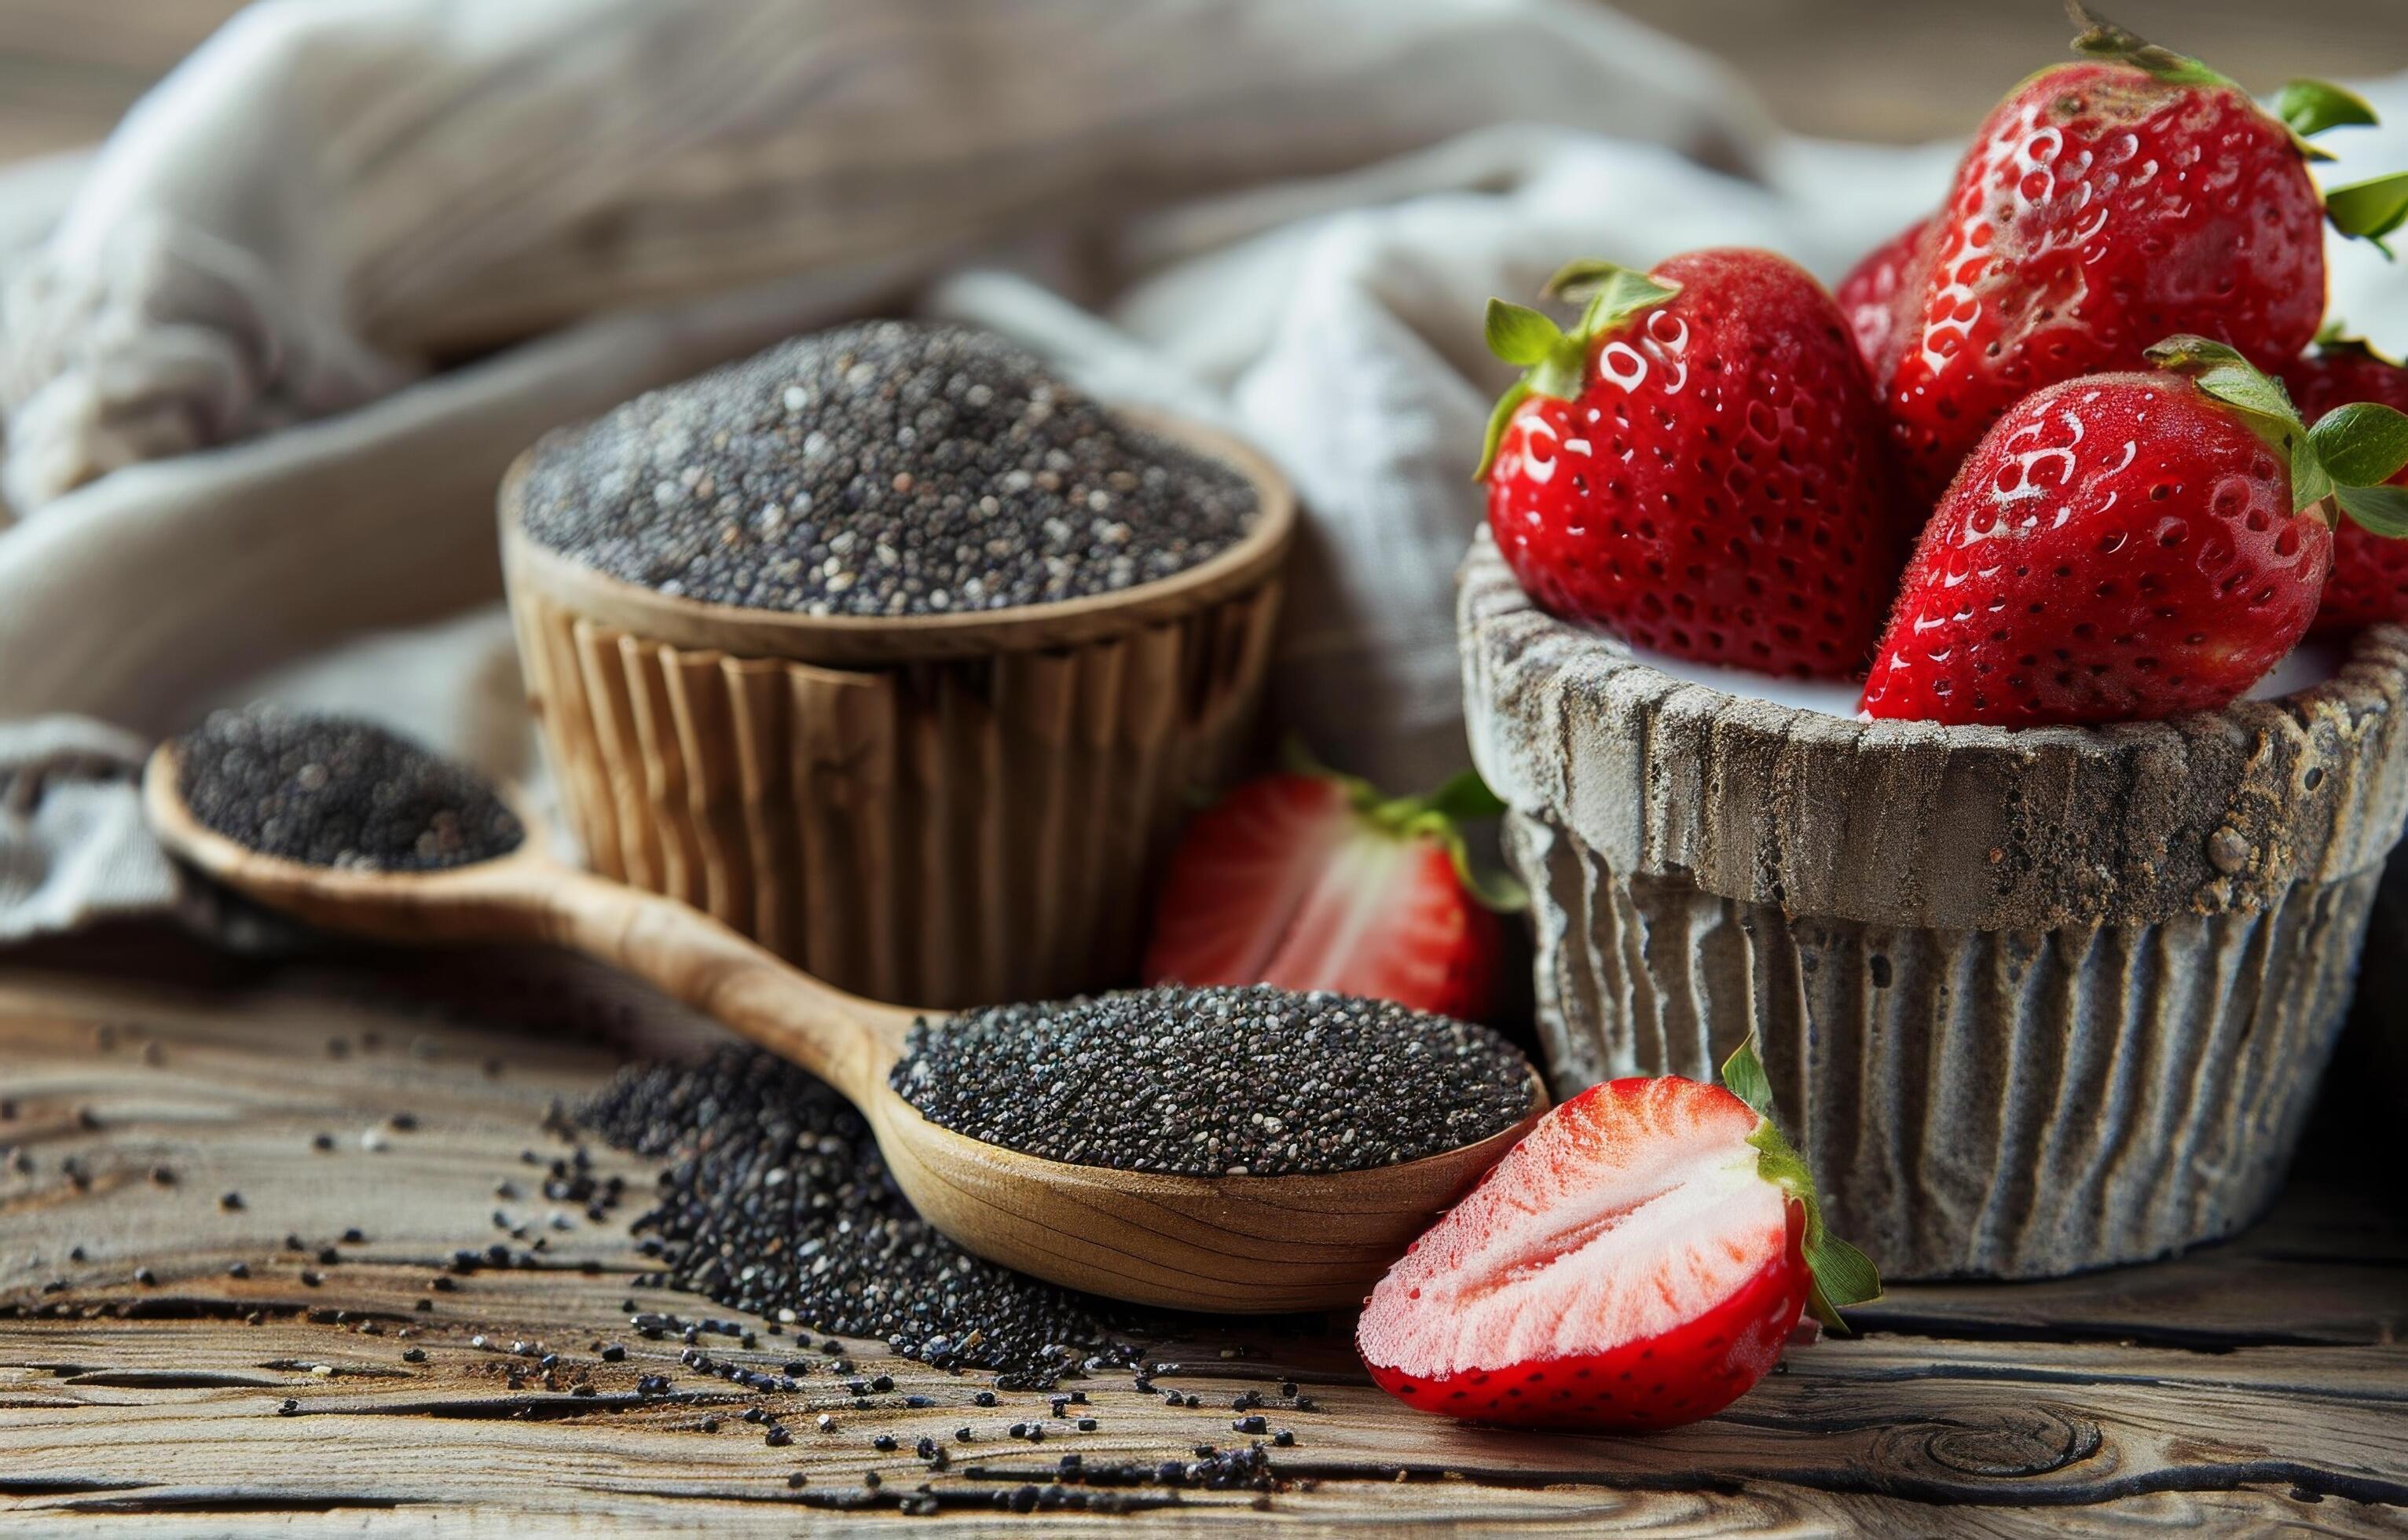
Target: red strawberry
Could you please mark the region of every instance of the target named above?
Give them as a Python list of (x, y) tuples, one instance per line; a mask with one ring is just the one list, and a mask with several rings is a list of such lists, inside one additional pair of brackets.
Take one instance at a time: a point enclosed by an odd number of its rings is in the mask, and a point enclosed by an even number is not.
[[(2092, 59), (2042, 70), (1999, 104), (1980, 129), (1934, 224), (1917, 291), (1907, 297), (1885, 395), (1910, 495), (1928, 505), (1993, 421), (2029, 392), (2081, 375), (2143, 366), (2144, 349), (2171, 334), (2199, 334), (2225, 342), (2270, 370), (2298, 355), (2316, 329), (2325, 305), (2324, 201), (2304, 167), (2310, 151), (2298, 132), (2373, 120), (2362, 102), (2335, 87), (2297, 81), (2281, 103), (2296, 128), (2260, 110), (2238, 86), (2205, 66), (2096, 21), (2075, 46)], [(2378, 237), (2398, 223), (2398, 178), (2335, 190), (2329, 213), (2343, 233)]]
[(2360, 523), (2408, 533), (2408, 492), (2379, 485), (2408, 461), (2408, 417), (2372, 404), (2342, 408), (2307, 431), (2280, 387), (2223, 344), (2180, 337), (2150, 352), (2172, 373), (2092, 375), (2039, 391), (2003, 415), (1968, 460), (1933, 515), (1911, 563), (1860, 704), (1869, 716), (2019, 727), (2155, 718), (2219, 708), (2242, 695), (2296, 643), (2314, 617), (2330, 560), (2335, 504)]
[(1420, 1238), (1372, 1290), (1356, 1327), (1356, 1347), (1379, 1386), (1416, 1408), (1469, 1419), (1533, 1426), (1598, 1429), (1663, 1427), (1706, 1417), (1727, 1405), (1770, 1370), (1809, 1303), (1826, 1324), (1842, 1330), (1837, 1307), (1876, 1298), (1880, 1279), (1862, 1253), (1824, 1232), (1810, 1173), (1770, 1119), (1769, 1082), (1748, 1044), (1724, 1065), (1725, 1088), (1677, 1077), (1621, 1079), (1596, 1086), (1552, 1110), (1456, 1207)]
[(1867, 254), (1840, 282), (1833, 296), (1849, 324), (1860, 354), (1877, 389), (1887, 380), (1898, 324), (1899, 297), (1915, 279), (1915, 259), (1931, 221), (1920, 219)]
[(1476, 1020), (1490, 1009), (1498, 979), (1502, 930), (1490, 906), (1512, 907), (1521, 897), (1511, 884), (1473, 880), (1455, 821), (1502, 811), (1477, 775), (1468, 771), (1428, 798), (1387, 800), (1364, 782), (1316, 770), (1270, 775), (1241, 785), (1192, 820), (1171, 859), (1143, 966), (1144, 983), (1179, 982), (1197, 986), (1254, 983), (1389, 1000), (1418, 1009)]
[[(2378, 623), (2408, 621), (2408, 541), (2384, 538), (2352, 521), (2335, 530), (2331, 573), (2312, 628), (2340, 630)], [(2408, 369), (2376, 353), (2362, 340), (2336, 336), (2319, 339), (2317, 350), (2287, 366), (2282, 375), (2303, 417), (2313, 425), (2334, 408), (2355, 402), (2375, 402), (2408, 412)], [(2389, 483), (2408, 486), (2408, 471)]]
[(1602, 262), (1575, 263), (1556, 275), (1548, 291), (1590, 302), (1570, 335), (1540, 312), (1491, 300), (1487, 326), (1490, 349), (1528, 372), (1498, 404), (1481, 468), (1489, 484), (1489, 522), (1504, 557), (1536, 602), (1557, 615), (1608, 626), (1639, 645), (1670, 655), (1781, 674), (1846, 676), (1863, 665), (1904, 552), (1904, 538), (1891, 506), (1878, 410), (1838, 307), (1810, 276), (1784, 258), (1754, 250), (1713, 250), (1673, 258), (1645, 276)]

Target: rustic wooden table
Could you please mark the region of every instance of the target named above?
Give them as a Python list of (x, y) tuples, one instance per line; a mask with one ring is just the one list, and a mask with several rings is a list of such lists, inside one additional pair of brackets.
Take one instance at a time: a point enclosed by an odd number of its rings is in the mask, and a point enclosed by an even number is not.
[[(1206, 1341), (1163, 1345), (1161, 1384), (1196, 1391), (1200, 1409), (1171, 1408), (1116, 1371), (1085, 1382), (1093, 1432), (1053, 1420), (1034, 1392), (975, 1407), (984, 1378), (949, 1375), (854, 1344), (861, 1373), (895, 1378), (864, 1407), (825, 1376), (766, 1402), (796, 1433), (775, 1449), (739, 1414), (765, 1400), (681, 1368), (681, 1341), (632, 1331), (628, 1308), (725, 1317), (709, 1302), (633, 1286), (645, 1264), (621, 1221), (549, 1232), (543, 1267), (445, 1274), (457, 1247), (483, 1247), (538, 1205), (496, 1200), (496, 1184), (567, 1150), (547, 1112), (596, 1087), (626, 1050), (558, 1031), (559, 1020), (601, 1021), (660, 1046), (695, 1029), (641, 996), (587, 1000), (530, 964), (454, 959), (166, 988), (18, 967), (1, 974), (0, 1194), (0, 1529), (98, 1515), (144, 1518), (175, 1533), (423, 1529), (437, 1518), (503, 1526), (866, 1530), (925, 1488), (942, 1505), (932, 1524), (984, 1529), (1017, 1488), (1054, 1481), (1063, 1453), (1095, 1466), (1192, 1459), (1196, 1443), (1232, 1447), (1230, 1396), (1258, 1388), (1295, 1445), (1271, 1450), (1269, 1492), (1138, 1486), (1062, 1489), (1145, 1509), (1145, 1526), (1225, 1527), (1273, 1515), (1305, 1532), (1421, 1521), (1463, 1533), (1645, 1524), (1659, 1532), (2009, 1533), (2155, 1526), (2359, 1533), (2408, 1532), (2408, 1233), (2377, 1192), (2301, 1179), (2276, 1216), (2236, 1242), (2169, 1263), (2043, 1284), (1901, 1288), (1860, 1315), (1861, 1337), (1793, 1347), (1781, 1371), (1719, 1418), (1653, 1438), (1548, 1436), (1455, 1426), (1404, 1410), (1369, 1387), (1345, 1348), (1344, 1322), (1234, 1321)], [(511, 1033), (459, 1008), (458, 978), (524, 969), (474, 1011), (545, 1030)], [(776, 1366), (790, 1343), (758, 1321), (755, 1350), (707, 1337), (712, 1354)], [(1053, 1527), (1129, 1525), (1129, 1517), (1065, 1510), (1042, 1515)], [(933, 1475), (911, 1450), (924, 1433), (952, 1446), (950, 1467)], [(1297, 1379), (1317, 1408), (1283, 1411), (1280, 1379)], [(1040, 1446), (1006, 1436), (1010, 1423), (1038, 1419), (1051, 1432)], [(650, 1181), (628, 1158), (596, 1149), (599, 1169)], [(638, 1376), (667, 1374), (666, 1394), (638, 1395)]]

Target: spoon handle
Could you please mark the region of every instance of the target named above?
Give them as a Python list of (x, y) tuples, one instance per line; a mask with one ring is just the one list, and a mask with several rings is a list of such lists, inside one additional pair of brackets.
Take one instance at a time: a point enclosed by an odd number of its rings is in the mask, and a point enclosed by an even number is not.
[(627, 971), (820, 1077), (857, 1105), (864, 1105), (899, 1053), (902, 1031), (917, 1013), (853, 997), (824, 983), (716, 920), (680, 901), (562, 867), (546, 871), (535, 893), (546, 939)]

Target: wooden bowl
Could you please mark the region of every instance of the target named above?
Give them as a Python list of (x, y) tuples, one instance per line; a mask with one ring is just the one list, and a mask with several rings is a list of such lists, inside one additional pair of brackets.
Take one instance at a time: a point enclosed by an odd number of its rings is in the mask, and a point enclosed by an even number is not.
[(2377, 626), (2356, 637), (2336, 678), (2286, 697), (2173, 721), (2023, 731), (1842, 718), (1726, 693), (1664, 673), (1611, 638), (1555, 620), (1530, 604), (1484, 533), (1461, 573), (1458, 617), (1472, 755), (1508, 804), (1508, 855), (1532, 891), (1541, 1038), (1558, 1097), (1611, 1074), (1706, 1074), (1749, 1031), (1757, 1033), (1784, 1124), (1817, 1171), (1832, 1224), (1896, 1277), (2050, 1275), (2164, 1255), (2245, 1226), (2276, 1194), (2347, 1008), (2378, 877), (2408, 812), (2408, 629)]
[(605, 875), (683, 900), (840, 988), (874, 999), (938, 1008), (1075, 995), (1134, 980), (1154, 878), (1192, 790), (1213, 784), (1248, 746), (1266, 676), (1297, 506), (1281, 474), (1246, 446), (1197, 425), (1123, 409), (1129, 421), (1244, 473), (1260, 499), (1256, 526), (1231, 549), (1170, 578), (1112, 594), (1004, 611), (893, 617), (821, 617), (698, 602), (618, 580), (541, 546), (521, 529), (520, 488), (540, 443), (511, 468), (499, 495), (503, 562), (528, 693), (587, 863)]

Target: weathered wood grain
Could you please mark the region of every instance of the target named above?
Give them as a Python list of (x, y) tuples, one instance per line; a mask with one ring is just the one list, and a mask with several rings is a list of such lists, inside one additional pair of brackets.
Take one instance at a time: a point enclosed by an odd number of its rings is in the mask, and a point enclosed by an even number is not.
[[(1135, 1392), (1125, 1373), (1087, 1381), (1093, 1432), (1049, 1419), (1043, 1396), (1008, 1394), (991, 1410), (970, 1404), (984, 1378), (949, 1375), (854, 1345), (862, 1374), (895, 1377), (866, 1407), (823, 1374), (797, 1395), (762, 1399), (681, 1367), (681, 1342), (630, 1333), (624, 1306), (726, 1317), (705, 1301), (629, 1287), (644, 1261), (617, 1223), (551, 1230), (540, 1200), (495, 1198), (497, 1181), (536, 1191), (519, 1152), (560, 1153), (546, 1110), (599, 1084), (618, 1051), (560, 1036), (502, 1036), (410, 1006), (338, 1001), (322, 987), (278, 986), (231, 999), (26, 978), (0, 982), (0, 1142), (30, 1157), (32, 1172), (1, 1172), (0, 1525), (57, 1526), (95, 1515), (187, 1530), (404, 1532), (441, 1518), (475, 1530), (582, 1523), (719, 1531), (891, 1523), (893, 1501), (929, 1482), (945, 1526), (982, 1532), (1001, 1523), (992, 1494), (1053, 1479), (1066, 1452), (1093, 1465), (1189, 1458), (1197, 1442), (1232, 1446), (1230, 1396), (1258, 1389), (1296, 1445), (1273, 1450), (1273, 1493), (1115, 1488), (1157, 1524), (1204, 1530), (1261, 1523), (1257, 1503), (1306, 1533), (1413, 1520), (1458, 1532), (1571, 1533), (1621, 1524), (1670, 1533), (2103, 1533), (2122, 1526), (2374, 1533), (2408, 1528), (2408, 1266), (2399, 1234), (2347, 1194), (2302, 1193), (2286, 1215), (2236, 1243), (2175, 1263), (2042, 1285), (1907, 1288), (1864, 1314), (1865, 1336), (1794, 1348), (1780, 1372), (1719, 1418), (1648, 1439), (1543, 1436), (1456, 1427), (1404, 1411), (1360, 1378), (1337, 1321), (1234, 1321), (1223, 1338), (1164, 1346), (1162, 1384), (1197, 1394), (1195, 1410)], [(494, 1209), (543, 1238), (545, 1266), (435, 1278), (455, 1249), (497, 1240)], [(792, 1347), (762, 1323), (754, 1352), (706, 1337), (713, 1356), (779, 1364)], [(741, 1412), (761, 1403), (795, 1430), (792, 1447), (771, 1449)], [(607, 1015), (675, 1037), (690, 1029), (658, 1009), (620, 1004)], [(949, 1446), (950, 1468), (933, 1475), (910, 1452), (923, 1434)], [(1101, 1530), (1127, 1518), (1054, 1513), (1048, 1529)], [(1319, 1409), (1283, 1410), (1279, 1379), (1296, 1377)], [(596, 1149), (598, 1168), (648, 1182), (636, 1163)], [(667, 1396), (638, 1397), (638, 1375), (668, 1374)], [(1042, 1446), (1006, 1433), (1029, 1419), (1048, 1426)]]

